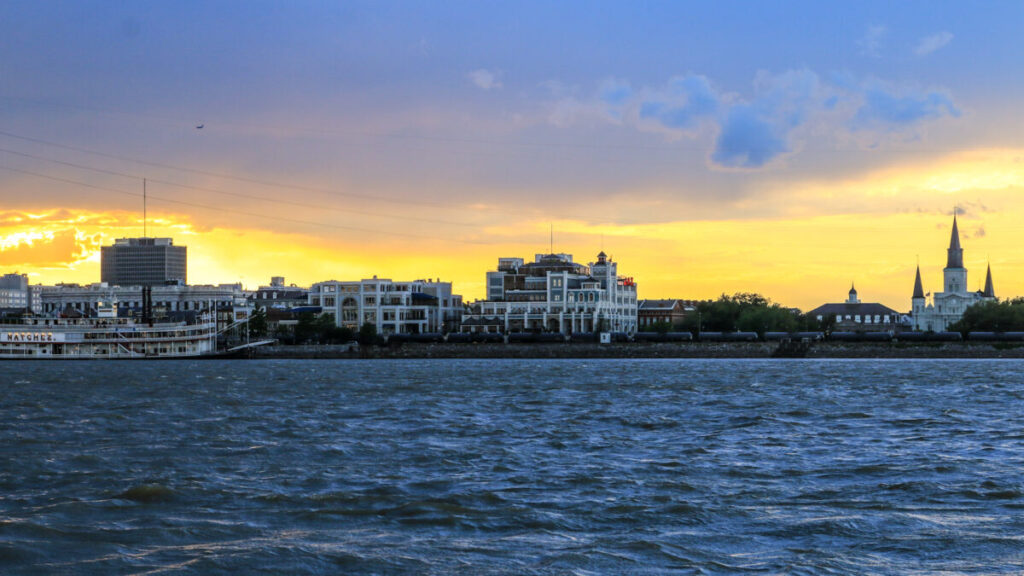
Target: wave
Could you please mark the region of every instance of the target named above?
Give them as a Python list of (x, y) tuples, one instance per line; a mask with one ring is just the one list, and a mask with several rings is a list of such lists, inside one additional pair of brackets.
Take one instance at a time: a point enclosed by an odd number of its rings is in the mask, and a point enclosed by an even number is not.
[(174, 498), (175, 492), (171, 487), (158, 483), (147, 483), (131, 487), (116, 495), (116, 498), (143, 503), (153, 503), (170, 501)]

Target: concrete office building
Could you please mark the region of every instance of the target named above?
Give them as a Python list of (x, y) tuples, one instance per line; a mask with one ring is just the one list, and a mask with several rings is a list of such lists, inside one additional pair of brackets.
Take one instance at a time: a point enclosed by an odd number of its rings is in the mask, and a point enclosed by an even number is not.
[(123, 238), (115, 240), (114, 245), (101, 247), (101, 281), (111, 286), (158, 286), (177, 283), (187, 284), (187, 255), (185, 246), (174, 246), (172, 238), (144, 238)]

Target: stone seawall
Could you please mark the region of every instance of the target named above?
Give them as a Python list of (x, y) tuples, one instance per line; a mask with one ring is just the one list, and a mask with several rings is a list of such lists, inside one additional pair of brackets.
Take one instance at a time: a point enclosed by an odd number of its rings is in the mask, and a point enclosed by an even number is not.
[[(397, 346), (363, 347), (348, 345), (269, 346), (253, 350), (252, 358), (391, 358), (395, 359), (438, 358), (772, 358), (780, 346), (776, 343), (751, 342), (747, 343), (689, 343), (622, 343), (608, 344), (586, 343), (459, 344), (439, 343), (435, 344), (407, 343)], [(802, 357), (811, 358), (1024, 358), (1024, 343), (827, 343), (813, 343)]]

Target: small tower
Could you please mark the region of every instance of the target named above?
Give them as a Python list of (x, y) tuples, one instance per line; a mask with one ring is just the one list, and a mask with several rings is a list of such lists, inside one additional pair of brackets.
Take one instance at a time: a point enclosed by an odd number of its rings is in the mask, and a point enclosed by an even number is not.
[(857, 292), (852, 282), (851, 284), (851, 288), (848, 294), (848, 298), (846, 302), (848, 304), (856, 304), (860, 303), (858, 297)]
[(963, 265), (963, 250), (960, 244), (956, 215), (954, 213), (954, 218), (951, 235), (950, 243), (947, 253), (947, 264), (943, 271), (944, 279), (944, 289), (946, 293), (967, 293), (967, 271)]
[(986, 280), (985, 285), (984, 291), (982, 295), (986, 298), (995, 298), (994, 289), (991, 272), (990, 263), (987, 268)]
[(925, 298), (919, 264), (916, 271), (915, 283), (913, 291), (912, 302), (912, 314), (916, 319), (924, 311), (925, 305)]

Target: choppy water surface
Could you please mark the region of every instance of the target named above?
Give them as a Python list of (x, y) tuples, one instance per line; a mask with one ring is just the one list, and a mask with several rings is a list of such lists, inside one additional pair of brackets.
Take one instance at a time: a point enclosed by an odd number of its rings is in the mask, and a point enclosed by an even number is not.
[(1024, 363), (995, 361), (493, 361), (329, 361), (4, 363), (0, 382), (0, 573), (197, 574), (221, 573), (440, 574), (1017, 573), (1024, 568)]

